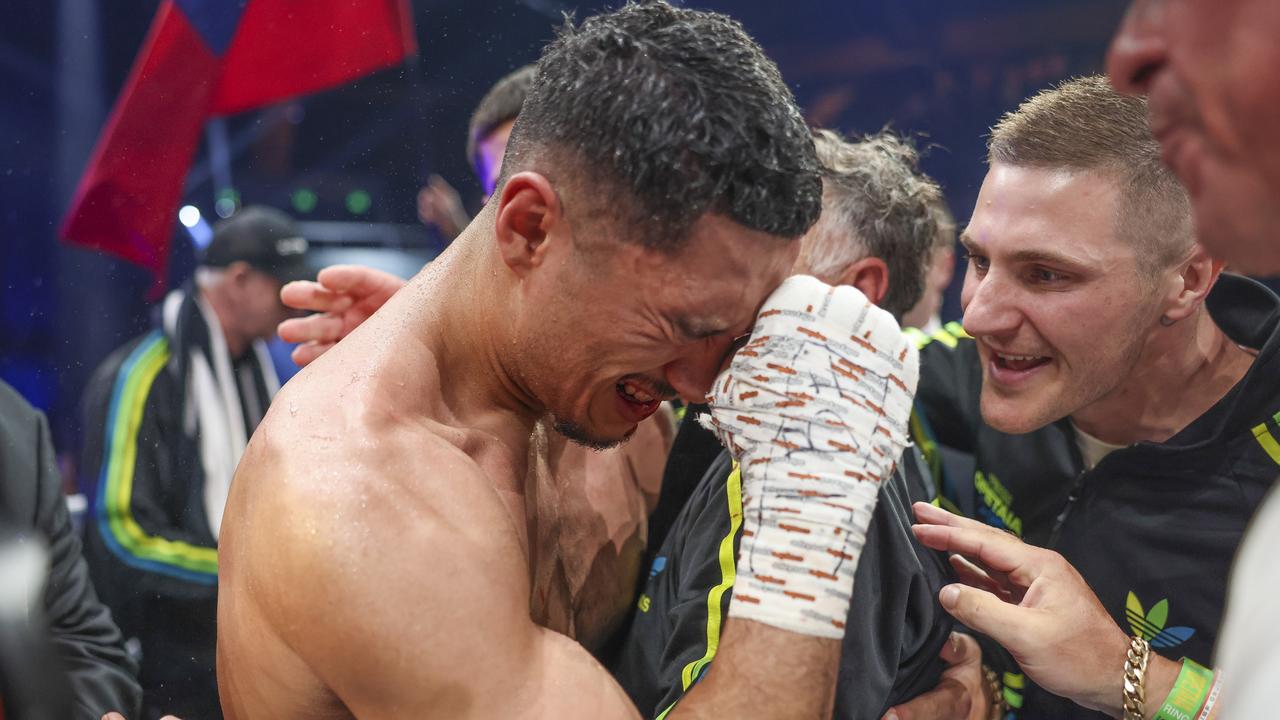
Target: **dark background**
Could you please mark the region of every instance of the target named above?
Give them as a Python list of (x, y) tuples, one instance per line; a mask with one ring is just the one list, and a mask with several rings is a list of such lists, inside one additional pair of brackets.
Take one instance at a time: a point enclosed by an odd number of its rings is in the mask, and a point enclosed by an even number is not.
[[(74, 453), (79, 441), (78, 406), (81, 391), (91, 371), (112, 349), (147, 327), (146, 272), (108, 257), (60, 244), (55, 232), (99, 130), (145, 36), (158, 1), (19, 0), (7, 4), (0, 19), (0, 376), (49, 413), (60, 453)], [(811, 122), (851, 133), (875, 131), (886, 125), (914, 135), (925, 149), (924, 168), (941, 182), (959, 223), (966, 222), (984, 173), (984, 137), (991, 123), (1030, 93), (1064, 77), (1100, 71), (1106, 44), (1124, 8), (1113, 0), (796, 0), (686, 1), (684, 5), (721, 11), (738, 18), (776, 60)], [(276, 205), (303, 219), (416, 224), (415, 193), (429, 173), (439, 173), (456, 186), (474, 213), (481, 193), (463, 155), (466, 127), (472, 107), (499, 76), (534, 59), (565, 11), (583, 17), (618, 3), (550, 0), (412, 0), (420, 53), (403, 67), (379, 73), (342, 88), (227, 119), (234, 186), (241, 202)], [(214, 219), (215, 192), (207, 150), (200, 148), (183, 200)], [(171, 279), (179, 282), (190, 269), (193, 256), (189, 236), (176, 222)], [(943, 319), (958, 318), (958, 281), (948, 295)], [(314, 193), (314, 208), (296, 199)]]

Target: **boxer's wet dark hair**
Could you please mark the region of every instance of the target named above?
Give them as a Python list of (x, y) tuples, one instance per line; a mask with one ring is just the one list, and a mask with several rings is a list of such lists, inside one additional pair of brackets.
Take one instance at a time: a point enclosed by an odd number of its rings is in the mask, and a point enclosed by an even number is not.
[(616, 11), (590, 18), (577, 27), (570, 18), (542, 54), (535, 79), (511, 134), (499, 188), (513, 173), (533, 169), (576, 189), (575, 199), (597, 207), (578, 207), (579, 214), (599, 216), (604, 209), (625, 240), (674, 253), (686, 244), (693, 224), (706, 213), (720, 214), (748, 228), (789, 239), (801, 236), (820, 215), (822, 187), (812, 138), (778, 69), (736, 21), (720, 14), (672, 7), (664, 2), (630, 3)]

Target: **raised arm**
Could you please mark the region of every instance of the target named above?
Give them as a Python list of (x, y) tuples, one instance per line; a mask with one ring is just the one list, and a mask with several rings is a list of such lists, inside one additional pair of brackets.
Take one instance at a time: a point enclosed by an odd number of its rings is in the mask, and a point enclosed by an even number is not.
[(743, 530), (725, 639), (706, 678), (676, 705), (672, 718), (731, 714), (751, 717), (814, 718), (830, 716), (839, 662), (839, 650), (849, 612), (855, 573), (881, 483), (892, 471), (903, 450), (918, 370), (915, 350), (902, 335), (896, 322), (852, 287), (832, 288), (808, 276), (789, 278), (764, 304), (751, 338), (711, 389), (711, 424), (740, 465), (742, 484), (736, 508)]
[[(283, 639), (357, 717), (634, 717), (636, 713), (612, 679), (576, 643), (534, 625), (529, 618), (528, 566), (515, 529), (486, 480), (468, 461), (400, 463), (384, 451), (362, 468), (326, 470), (357, 478), (384, 473), (371, 487), (392, 486), (387, 498), (361, 496), (363, 524), (358, 528), (328, 527), (351, 503), (328, 508), (312, 499), (307, 517), (289, 516), (289, 524), (322, 534), (318, 539), (296, 530), (275, 534), (261, 567), (235, 568), (242, 555), (224, 545), (223, 603), (235, 584), (273, 588), (257, 601)], [(691, 692), (665, 717), (829, 718), (854, 573), (881, 480), (901, 455), (916, 377), (915, 355), (891, 318), (850, 288), (832, 289), (809, 278), (787, 283), (767, 305), (755, 336), (718, 387), (714, 410), (719, 433), (743, 464), (742, 520), (744, 529), (733, 599), (714, 668), (702, 677), (706, 663), (690, 672)], [(399, 477), (423, 478), (423, 466), (450, 480), (436, 491), (395, 489)], [(253, 505), (265, 517), (284, 517), (292, 510)], [(416, 509), (410, 497), (436, 497)], [(300, 586), (309, 589), (306, 597), (291, 596)]]

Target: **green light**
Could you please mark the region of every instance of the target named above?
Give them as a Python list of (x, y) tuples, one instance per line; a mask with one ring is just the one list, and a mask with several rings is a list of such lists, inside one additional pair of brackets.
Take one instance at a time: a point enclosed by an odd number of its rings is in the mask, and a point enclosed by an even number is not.
[(293, 208), (300, 213), (310, 213), (315, 209), (318, 203), (318, 199), (316, 193), (309, 189), (305, 188), (300, 188), (291, 195), (291, 200)]
[(221, 218), (228, 218), (240, 208), (240, 194), (235, 188), (227, 187), (218, 191), (215, 196), (215, 212)]
[(370, 194), (363, 190), (354, 190), (347, 195), (345, 202), (346, 207), (352, 214), (359, 215), (366, 213), (371, 208), (372, 202)]

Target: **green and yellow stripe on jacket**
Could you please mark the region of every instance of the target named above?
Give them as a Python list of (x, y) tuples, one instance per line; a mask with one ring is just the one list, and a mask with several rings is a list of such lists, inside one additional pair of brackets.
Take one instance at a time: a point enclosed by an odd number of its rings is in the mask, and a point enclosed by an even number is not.
[(103, 455), (95, 513), (98, 529), (108, 549), (128, 566), (206, 585), (216, 585), (217, 549), (173, 540), (149, 533), (140, 526), (131, 509), (135, 471), (138, 458), (138, 439), (148, 397), (158, 374), (165, 368), (170, 356), (169, 342), (160, 331), (155, 331), (142, 340), (127, 357), (117, 373), (108, 408)]
[[(959, 508), (953, 500), (955, 493), (945, 473), (940, 452), (935, 441), (935, 436), (926, 419), (918, 408), (913, 410), (910, 420), (910, 435), (921, 451), (933, 476), (938, 493), (931, 503), (954, 513), (962, 514)], [(919, 329), (910, 327), (904, 328), (903, 333), (921, 350), (932, 343), (937, 342), (950, 349), (955, 349), (961, 339), (971, 339), (958, 321), (951, 321), (932, 333), (927, 334)]]
[(936, 341), (947, 347), (952, 349), (956, 348), (960, 339), (971, 339), (959, 321), (950, 321), (931, 334), (927, 334), (920, 329), (909, 327), (903, 329), (904, 334), (915, 343), (918, 349), (922, 349), (931, 343)]
[[(730, 519), (730, 530), (719, 542), (717, 555), (722, 579), (707, 594), (706, 650), (703, 656), (685, 665), (681, 673), (682, 693), (686, 693), (705, 671), (717, 653), (726, 607), (724, 596), (734, 585), (736, 578), (736, 554), (735, 541), (741, 528), (743, 515), (740, 469), (736, 460), (726, 483), (727, 495), (727, 509)], [(678, 702), (678, 700), (659, 714), (655, 720), (664, 720)]]
[[(1268, 423), (1265, 421), (1252, 428), (1251, 432), (1258, 443), (1274, 463), (1280, 466), (1280, 445), (1277, 441), (1276, 433), (1268, 427)], [(1280, 412), (1276, 412), (1271, 418), (1271, 422), (1280, 428)]]

